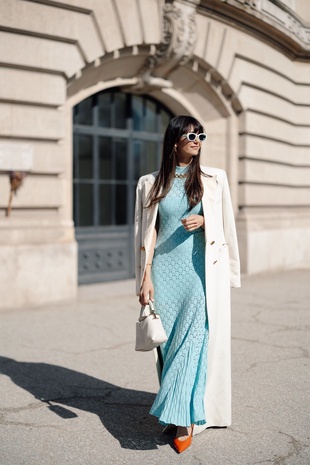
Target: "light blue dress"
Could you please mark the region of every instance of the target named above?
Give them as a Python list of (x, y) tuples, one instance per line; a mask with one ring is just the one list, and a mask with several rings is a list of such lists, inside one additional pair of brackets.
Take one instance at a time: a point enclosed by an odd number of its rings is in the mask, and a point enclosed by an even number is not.
[[(202, 207), (201, 203), (190, 209), (184, 187), (186, 178), (175, 178), (168, 194), (159, 204), (159, 228), (152, 266), (152, 276), (155, 292), (154, 297), (155, 309), (160, 314), (169, 340), (161, 346), (163, 361), (163, 368), (159, 392), (151, 408), (150, 413), (158, 418), (161, 424), (173, 424), (181, 426), (200, 425), (206, 423), (206, 413), (204, 409), (204, 400), (207, 370), (208, 322), (207, 317), (205, 291), (205, 245), (204, 232), (202, 228), (191, 232), (186, 231), (180, 220), (192, 214), (202, 215)], [(184, 174), (188, 168), (176, 167), (176, 173)]]

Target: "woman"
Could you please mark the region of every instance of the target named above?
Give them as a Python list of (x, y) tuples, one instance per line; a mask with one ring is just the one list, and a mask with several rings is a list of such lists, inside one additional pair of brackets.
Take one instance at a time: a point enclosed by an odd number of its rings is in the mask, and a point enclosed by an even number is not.
[(200, 166), (200, 148), (206, 137), (202, 126), (195, 118), (188, 116), (177, 116), (170, 121), (164, 136), (162, 161), (160, 171), (141, 177), (137, 185), (135, 227), (135, 238), (137, 293), (141, 305), (148, 304), (149, 299), (154, 300), (156, 310), (160, 313), (168, 339), (161, 347), (162, 369), (160, 379), (161, 386), (150, 412), (168, 429), (177, 426), (174, 444), (178, 452), (185, 450), (191, 443), (193, 435), (211, 426), (228, 426), (231, 422), (230, 337), (230, 286), (240, 287), (239, 257), (234, 217), (226, 175), (224, 170)]

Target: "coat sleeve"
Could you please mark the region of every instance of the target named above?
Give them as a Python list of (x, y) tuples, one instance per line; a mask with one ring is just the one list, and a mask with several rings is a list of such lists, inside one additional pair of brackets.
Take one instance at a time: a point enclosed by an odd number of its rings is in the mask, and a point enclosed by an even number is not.
[(229, 186), (226, 173), (224, 171), (223, 188), (223, 222), (225, 238), (228, 245), (230, 265), (230, 281), (232, 287), (241, 287), (240, 278), (240, 265), (239, 252), (235, 222), (234, 213), (232, 205)]
[(135, 211), (134, 234), (134, 240), (135, 262), (135, 266), (136, 288), (136, 293), (138, 296), (140, 291), (141, 271), (141, 256), (142, 234), (142, 214), (143, 210), (142, 199), (142, 183), (140, 178), (136, 190)]

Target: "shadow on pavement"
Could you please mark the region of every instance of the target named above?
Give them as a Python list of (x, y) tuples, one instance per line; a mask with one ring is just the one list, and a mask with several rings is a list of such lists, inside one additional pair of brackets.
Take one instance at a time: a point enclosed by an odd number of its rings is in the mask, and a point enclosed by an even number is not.
[(156, 394), (123, 388), (93, 377), (64, 367), (42, 363), (19, 362), (5, 357), (0, 357), (0, 373), (9, 376), (14, 383), (29, 392), (48, 407), (52, 411), (64, 420), (73, 418), (78, 416), (76, 412), (72, 411), (66, 407), (83, 410), (97, 415), (106, 429), (119, 441), (121, 447), (136, 450), (148, 450), (157, 449), (158, 445), (166, 444), (169, 440), (161, 435), (161, 428), (156, 419), (150, 416), (148, 412)]

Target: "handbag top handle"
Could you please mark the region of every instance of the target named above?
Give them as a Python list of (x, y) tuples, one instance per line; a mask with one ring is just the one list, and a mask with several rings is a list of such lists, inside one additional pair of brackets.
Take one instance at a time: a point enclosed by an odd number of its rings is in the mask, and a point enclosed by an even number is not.
[[(149, 300), (149, 301), (148, 305), (144, 306), (141, 306), (140, 315), (139, 320), (137, 321), (142, 321), (146, 318), (151, 315), (153, 315), (154, 318), (158, 318), (157, 314), (155, 310), (153, 301)], [(144, 314), (145, 308), (148, 307), (149, 307), (149, 314)]]

